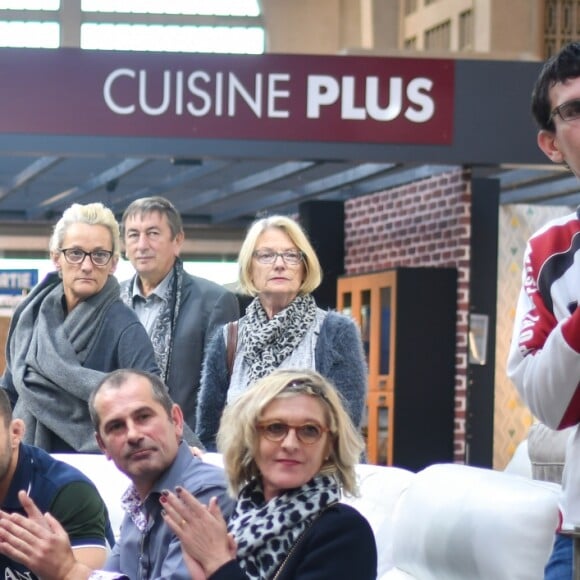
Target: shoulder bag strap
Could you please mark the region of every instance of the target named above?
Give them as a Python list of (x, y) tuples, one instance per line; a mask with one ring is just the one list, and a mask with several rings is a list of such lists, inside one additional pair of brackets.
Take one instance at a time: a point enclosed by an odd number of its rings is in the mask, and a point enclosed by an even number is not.
[(310, 528), (326, 510), (332, 507), (338, 503), (338, 501), (335, 501), (329, 504), (315, 515), (307, 525), (306, 527), (298, 537), (291, 547), (287, 555), (276, 570), (272, 580), (278, 580), (288, 562), (291, 558), (296, 549), (301, 543), (306, 533)]
[(228, 323), (227, 332), (227, 363), (228, 377), (231, 377), (233, 370), (234, 361), (237, 348), (238, 336), (238, 321), (233, 321)]

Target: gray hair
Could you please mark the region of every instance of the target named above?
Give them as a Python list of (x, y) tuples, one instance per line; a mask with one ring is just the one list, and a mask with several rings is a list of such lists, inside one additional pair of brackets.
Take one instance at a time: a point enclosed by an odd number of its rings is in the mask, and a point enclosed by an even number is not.
[(166, 198), (159, 196), (152, 196), (137, 199), (130, 204), (124, 211), (121, 222), (124, 236), (126, 221), (129, 217), (146, 215), (155, 212), (166, 216), (172, 235), (173, 240), (179, 234), (183, 232), (183, 224), (181, 216), (173, 204)]
[(83, 205), (75, 203), (65, 210), (63, 214), (54, 227), (52, 235), (49, 242), (49, 250), (51, 253), (58, 254), (61, 248), (67, 231), (70, 226), (77, 223), (81, 223), (91, 225), (101, 225), (106, 227), (111, 235), (113, 256), (116, 260), (120, 254), (120, 232), (119, 225), (112, 211), (99, 202)]

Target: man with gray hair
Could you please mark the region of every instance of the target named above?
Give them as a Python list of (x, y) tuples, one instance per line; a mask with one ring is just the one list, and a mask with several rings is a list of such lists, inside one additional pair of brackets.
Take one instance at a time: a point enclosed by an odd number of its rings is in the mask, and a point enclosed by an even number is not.
[(180, 253), (185, 238), (181, 216), (170, 201), (162, 197), (155, 196), (135, 200), (127, 208), (122, 217), (122, 230), (126, 254), (136, 271), (136, 276), (121, 285), (122, 300), (134, 309), (150, 337), (153, 344), (162, 379), (168, 386), (170, 395), (183, 411), (186, 423), (195, 431), (195, 415), (202, 363), (206, 346), (215, 330), (228, 322), (239, 318), (239, 306), (235, 296), (219, 285), (199, 277), (193, 276), (184, 271)]

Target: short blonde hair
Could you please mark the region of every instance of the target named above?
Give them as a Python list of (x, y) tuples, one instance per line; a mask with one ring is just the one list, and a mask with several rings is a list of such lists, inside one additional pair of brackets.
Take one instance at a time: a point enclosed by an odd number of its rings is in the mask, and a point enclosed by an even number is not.
[(355, 465), (359, 460), (364, 447), (364, 442), (345, 409), (340, 395), (331, 382), (313, 370), (276, 370), (255, 383), (235, 401), (224, 409), (217, 437), (218, 452), (222, 453), (231, 491), (236, 495), (245, 484), (260, 475), (255, 459), (260, 437), (257, 425), (266, 407), (275, 399), (304, 395), (315, 397), (323, 406), (332, 442), (330, 456), (321, 467), (320, 474), (335, 474), (344, 492), (350, 495), (358, 494), (355, 472)]
[(284, 232), (291, 240), (298, 250), (302, 252), (304, 259), (305, 276), (298, 294), (308, 294), (315, 290), (320, 284), (322, 280), (322, 272), (319, 260), (306, 234), (296, 221), (286, 216), (276, 215), (257, 220), (250, 226), (240, 250), (238, 259), (239, 277), (239, 284), (242, 291), (248, 295), (255, 296), (260, 293), (253, 283), (252, 278), (253, 252), (255, 251), (258, 239), (263, 232), (268, 229), (276, 228)]
[(120, 255), (120, 230), (119, 225), (112, 211), (101, 203), (96, 202), (84, 205), (75, 203), (65, 210), (63, 214), (54, 227), (53, 231), (49, 244), (49, 251), (53, 254), (59, 254), (68, 227), (77, 223), (82, 223), (90, 225), (101, 225), (106, 227), (111, 234), (113, 258), (118, 259)]

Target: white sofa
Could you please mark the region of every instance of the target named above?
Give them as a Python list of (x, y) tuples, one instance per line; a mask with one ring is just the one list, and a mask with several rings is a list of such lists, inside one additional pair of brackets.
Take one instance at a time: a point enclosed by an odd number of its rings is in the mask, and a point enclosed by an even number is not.
[[(353, 502), (368, 518), (375, 532), (379, 551), (378, 577), (382, 580), (542, 580), (544, 564), (549, 556), (558, 519), (559, 485), (535, 481), (519, 475), (453, 464), (432, 465), (411, 476), (407, 486), (400, 490), (403, 478), (399, 472), (393, 485), (392, 468), (375, 468), (372, 485), (370, 481), (362, 482), (363, 496)], [(375, 527), (376, 514), (383, 509), (385, 520)], [(375, 505), (370, 514), (366, 509), (373, 501)]]
[[(551, 550), (554, 532), (558, 522), (558, 501), (559, 488), (557, 484), (535, 481), (523, 475), (453, 464), (440, 464), (428, 467), (416, 474), (400, 468), (363, 465), (357, 467), (361, 492), (360, 497), (343, 499), (359, 510), (368, 520), (375, 534), (379, 556), (378, 579), (384, 580), (542, 580), (543, 568)], [(120, 497), (129, 480), (101, 455), (56, 455), (78, 467), (94, 481), (108, 506), (114, 529), (118, 530), (121, 519)], [(221, 457), (208, 453), (205, 460), (220, 464)]]

